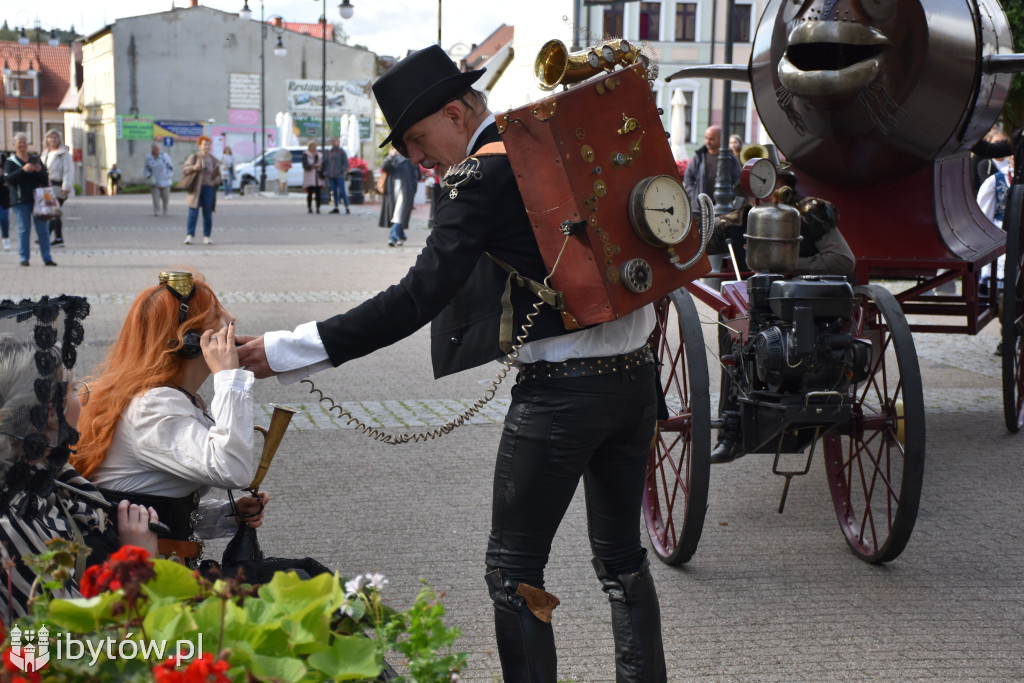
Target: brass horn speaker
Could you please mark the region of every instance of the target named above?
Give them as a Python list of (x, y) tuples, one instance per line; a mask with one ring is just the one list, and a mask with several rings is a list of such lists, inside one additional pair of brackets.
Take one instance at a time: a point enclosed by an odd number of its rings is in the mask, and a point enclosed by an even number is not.
[(544, 44), (535, 60), (535, 73), (540, 89), (547, 91), (552, 90), (560, 84), (566, 85), (582, 81), (603, 71), (601, 56), (594, 49), (574, 53), (570, 53), (564, 43), (556, 38)]
[(253, 480), (248, 489), (252, 491), (257, 491), (269, 468), (271, 462), (280, 444), (284, 434), (294, 414), (299, 411), (290, 407), (274, 406), (270, 427), (266, 429), (254, 424), (254, 430), (264, 434), (264, 444), (260, 462)]
[(763, 145), (752, 143), (744, 146), (741, 150), (739, 159), (741, 165), (744, 164), (751, 159), (760, 158), (769, 158), (769, 150)]

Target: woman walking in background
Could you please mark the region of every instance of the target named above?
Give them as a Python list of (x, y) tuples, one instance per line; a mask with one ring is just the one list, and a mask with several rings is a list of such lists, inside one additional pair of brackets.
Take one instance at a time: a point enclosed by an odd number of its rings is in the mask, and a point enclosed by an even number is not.
[[(72, 195), (74, 191), (73, 186), (74, 171), (73, 164), (69, 150), (62, 142), (61, 135), (57, 130), (53, 129), (46, 132), (46, 150), (43, 155), (42, 160), (48, 171), (49, 182), (60, 205), (63, 206), (68, 196)], [(49, 220), (49, 231), (54, 240), (50, 243), (54, 246), (63, 246), (64, 242), (62, 234), (62, 219), (59, 215)]]
[(221, 182), (221, 171), (219, 162), (210, 152), (212, 145), (211, 139), (204, 135), (199, 138), (198, 143), (199, 151), (189, 156), (182, 168), (184, 176), (180, 184), (188, 190), (187, 201), (188, 210), (187, 233), (184, 244), (192, 244), (200, 210), (203, 216), (203, 244), (211, 245), (212, 219), (217, 187)]
[(48, 267), (58, 265), (51, 259), (49, 234), (47, 220), (33, 217), (34, 193), (36, 188), (49, 186), (49, 182), (46, 167), (38, 156), (28, 152), (27, 135), (19, 131), (13, 138), (15, 153), (9, 156), (5, 162), (4, 169), (5, 179), (9, 187), (10, 203), (18, 223), (19, 254), (21, 259), (21, 266), (29, 266), (30, 248), (29, 232), (34, 220), (41, 258)]
[(225, 199), (230, 199), (233, 195), (234, 171), (234, 163), (232, 151), (230, 147), (225, 147), (224, 152), (220, 160), (221, 172), (223, 183)]
[(307, 151), (303, 153), (302, 162), (304, 171), (303, 176), (303, 186), (307, 194), (307, 213), (313, 213), (312, 204), (315, 196), (316, 213), (320, 214), (321, 200), (321, 189), (323, 185), (322, 173), (323, 163), (323, 155), (317, 151), (317, 142), (310, 142)]

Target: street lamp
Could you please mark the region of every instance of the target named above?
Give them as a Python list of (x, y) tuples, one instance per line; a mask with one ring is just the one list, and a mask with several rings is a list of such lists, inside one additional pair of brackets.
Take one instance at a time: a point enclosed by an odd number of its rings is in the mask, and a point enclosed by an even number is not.
[[(260, 5), (261, 9), (260, 22), (261, 29), (260, 74), (260, 177), (259, 185), (260, 192), (264, 192), (266, 188), (266, 170), (265, 97), (265, 45), (268, 28), (264, 17), (264, 4), (261, 0)], [(275, 15), (271, 19), (275, 22), (273, 26), (278, 38), (276, 47), (274, 49), (274, 55), (278, 57), (286, 57), (287, 51), (282, 41), (283, 29), (280, 16)], [(239, 13), (240, 17), (246, 20), (251, 19), (252, 13), (246, 0), (243, 8)]]
[[(323, 13), (320, 18), (321, 28), (322, 50), (322, 79), (321, 102), (321, 150), (326, 149), (326, 33), (326, 0), (322, 0), (323, 9)], [(351, 4), (350, 0), (344, 0), (338, 5), (339, 13), (343, 19), (348, 19), (352, 17), (354, 13), (354, 8)]]

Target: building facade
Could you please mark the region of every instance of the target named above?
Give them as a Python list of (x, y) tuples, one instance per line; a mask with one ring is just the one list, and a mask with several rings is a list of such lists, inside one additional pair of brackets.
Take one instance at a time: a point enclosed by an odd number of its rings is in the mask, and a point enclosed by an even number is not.
[[(83, 83), (80, 118), (69, 114), (74, 145), (82, 150), (82, 171), (87, 192), (100, 192), (111, 164), (117, 163), (126, 185), (141, 183), (144, 158), (155, 141), (172, 156), (178, 179), (183, 161), (196, 149), (195, 138), (204, 133), (214, 139), (216, 153), (230, 145), (237, 163), (285, 141), (277, 124), (296, 102), (289, 89), (297, 81), (322, 81), (322, 65), (326, 62), (328, 137), (338, 128), (330, 124), (342, 118), (356, 126), (358, 152), (373, 139), (372, 116), (364, 113), (369, 101), (369, 86), (375, 74), (376, 58), (370, 51), (339, 44), (269, 23), (262, 32), (260, 21), (204, 7), (193, 0), (193, 5), (159, 13), (121, 19), (86, 38), (82, 46)], [(317, 111), (308, 111), (306, 128), (294, 128), (300, 139), (320, 139)], [(287, 53), (283, 56), (274, 55), (279, 37)], [(261, 48), (264, 52), (265, 78), (261, 89)], [(318, 103), (319, 91), (302, 103)]]
[(0, 95), (0, 150), (11, 151), (13, 134), (24, 131), (28, 138), (30, 151), (40, 151), (46, 130), (55, 129), (65, 135), (64, 116), (58, 109), (68, 90), (72, 65), (70, 45), (64, 44), (51, 46), (45, 42), (22, 45), (16, 41), (0, 41), (0, 61), (3, 65)]
[[(629, 0), (600, 4), (579, 0), (552, 0), (542, 10), (544, 14), (515, 24), (513, 44), (515, 57), (490, 93), (493, 109), (513, 108), (547, 95), (535, 85), (534, 60), (543, 44), (552, 38), (562, 40), (568, 48), (584, 49), (599, 45), (608, 38), (625, 38), (640, 45), (658, 68), (658, 76), (653, 85), (666, 131), (672, 132), (673, 149), (677, 159), (688, 158), (703, 142), (703, 132), (709, 125), (722, 123), (722, 82), (702, 78), (674, 80), (666, 84), (665, 78), (686, 66), (725, 63), (726, 33), (731, 30), (733, 39), (733, 64), (748, 64), (756, 27), (766, 4), (767, 0), (735, 0), (732, 16), (728, 16), (728, 0), (663, 0), (647, 1)], [(729, 132), (739, 134), (745, 143), (769, 141), (754, 108), (749, 83), (732, 82)]]

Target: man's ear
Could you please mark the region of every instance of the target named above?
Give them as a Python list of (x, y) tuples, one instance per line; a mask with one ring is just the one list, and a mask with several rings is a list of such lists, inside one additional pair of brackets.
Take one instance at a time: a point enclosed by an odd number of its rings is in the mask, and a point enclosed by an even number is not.
[(443, 117), (450, 120), (457, 128), (461, 129), (465, 127), (467, 122), (467, 112), (465, 107), (458, 99), (445, 104), (441, 110)]

